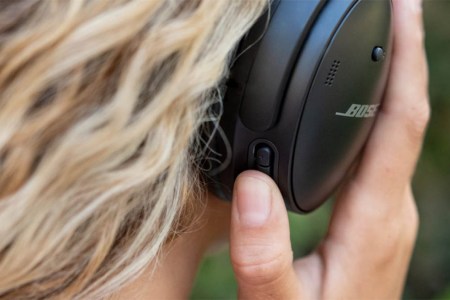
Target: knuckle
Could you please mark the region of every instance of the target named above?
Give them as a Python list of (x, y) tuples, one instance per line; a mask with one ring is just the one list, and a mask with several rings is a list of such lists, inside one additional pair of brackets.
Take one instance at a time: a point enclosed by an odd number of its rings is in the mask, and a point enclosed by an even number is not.
[(422, 101), (423, 104), (419, 105), (412, 106), (407, 110), (406, 115), (406, 121), (408, 125), (408, 130), (411, 134), (415, 140), (421, 140), (426, 130), (431, 114), (431, 110), (428, 101)]
[(412, 255), (412, 250), (416, 242), (419, 223), (419, 215), (415, 203), (413, 199), (408, 199), (396, 217), (390, 217), (391, 221), (387, 223), (388, 232), (383, 234), (384, 235), (384, 243), (381, 243), (381, 247), (377, 251), (377, 257), (376, 261), (379, 266), (388, 266), (397, 260), (405, 257), (405, 254)]
[(424, 42), (425, 38), (425, 29), (423, 23), (423, 16), (422, 11), (418, 10), (416, 13), (417, 23), (417, 29), (413, 31), (415, 35), (416, 41), (421, 44)]
[(417, 239), (417, 236), (419, 224), (419, 220), (418, 213), (416, 217), (416, 215), (412, 215), (410, 219), (408, 221), (408, 225), (406, 231), (404, 235), (404, 243), (408, 250), (409, 249), (413, 249)]
[[(421, 45), (424, 43), (425, 39), (425, 31), (423, 27), (421, 24), (416, 27), (416, 30), (411, 30), (410, 35), (411, 33), (411, 41), (413, 41), (419, 45)], [(419, 17), (421, 18), (421, 13)]]
[(403, 235), (403, 239), (404, 243), (409, 250), (413, 248), (417, 238), (418, 230), (420, 222), (420, 216), (415, 202), (411, 192), (407, 199), (406, 204), (404, 207), (403, 226), (404, 230)]
[(292, 263), (292, 253), (289, 259), (287, 255), (275, 255), (269, 256), (265, 255), (259, 256), (252, 256), (240, 257), (232, 256), (232, 262), (237, 279), (246, 285), (255, 286), (265, 286), (270, 285), (278, 281), (285, 274)]

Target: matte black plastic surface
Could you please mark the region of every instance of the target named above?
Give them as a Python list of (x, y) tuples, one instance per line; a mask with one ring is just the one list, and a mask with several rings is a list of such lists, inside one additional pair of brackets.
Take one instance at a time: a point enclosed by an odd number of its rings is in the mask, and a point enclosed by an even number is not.
[(240, 111), (240, 117), (245, 126), (255, 131), (264, 131), (271, 128), (276, 122), (283, 99), (285, 89), (296, 61), (298, 53), (307, 35), (312, 24), (323, 5), (324, 0), (311, 0), (307, 1), (281, 1), (265, 33), (260, 43), (245, 91)]

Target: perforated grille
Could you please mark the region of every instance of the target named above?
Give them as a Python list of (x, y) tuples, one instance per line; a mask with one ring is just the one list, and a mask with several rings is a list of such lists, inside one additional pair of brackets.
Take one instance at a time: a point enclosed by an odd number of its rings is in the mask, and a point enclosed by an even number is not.
[(336, 60), (334, 60), (329, 72), (326, 79), (325, 84), (325, 85), (330, 87), (333, 86), (334, 81), (340, 66), (341, 62), (342, 61)]

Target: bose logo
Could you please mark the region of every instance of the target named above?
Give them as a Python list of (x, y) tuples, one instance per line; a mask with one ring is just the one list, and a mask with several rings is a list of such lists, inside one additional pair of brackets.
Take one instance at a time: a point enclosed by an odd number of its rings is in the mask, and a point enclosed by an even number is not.
[(379, 104), (371, 105), (352, 104), (348, 110), (344, 113), (336, 112), (336, 115), (339, 116), (354, 118), (370, 118), (375, 117), (379, 107)]

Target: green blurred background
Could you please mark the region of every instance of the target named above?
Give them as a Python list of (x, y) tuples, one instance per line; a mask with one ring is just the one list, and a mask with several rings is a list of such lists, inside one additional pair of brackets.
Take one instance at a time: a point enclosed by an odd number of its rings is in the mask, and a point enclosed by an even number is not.
[[(404, 294), (404, 299), (450, 299), (450, 138), (450, 0), (424, 0), (424, 7), (427, 38), (427, 47), (430, 71), (430, 92), (431, 104), (433, 112), (423, 151), (414, 181), (415, 194), (421, 218), (421, 224), (417, 243), (412, 261)], [(205, 258), (197, 278), (191, 299), (236, 299), (237, 289), (230, 263), (228, 250), (223, 251)], [(312, 214), (305, 216), (290, 215), (291, 225), (291, 238), (295, 257), (303, 256), (311, 251), (325, 234), (332, 205), (328, 203)]]

